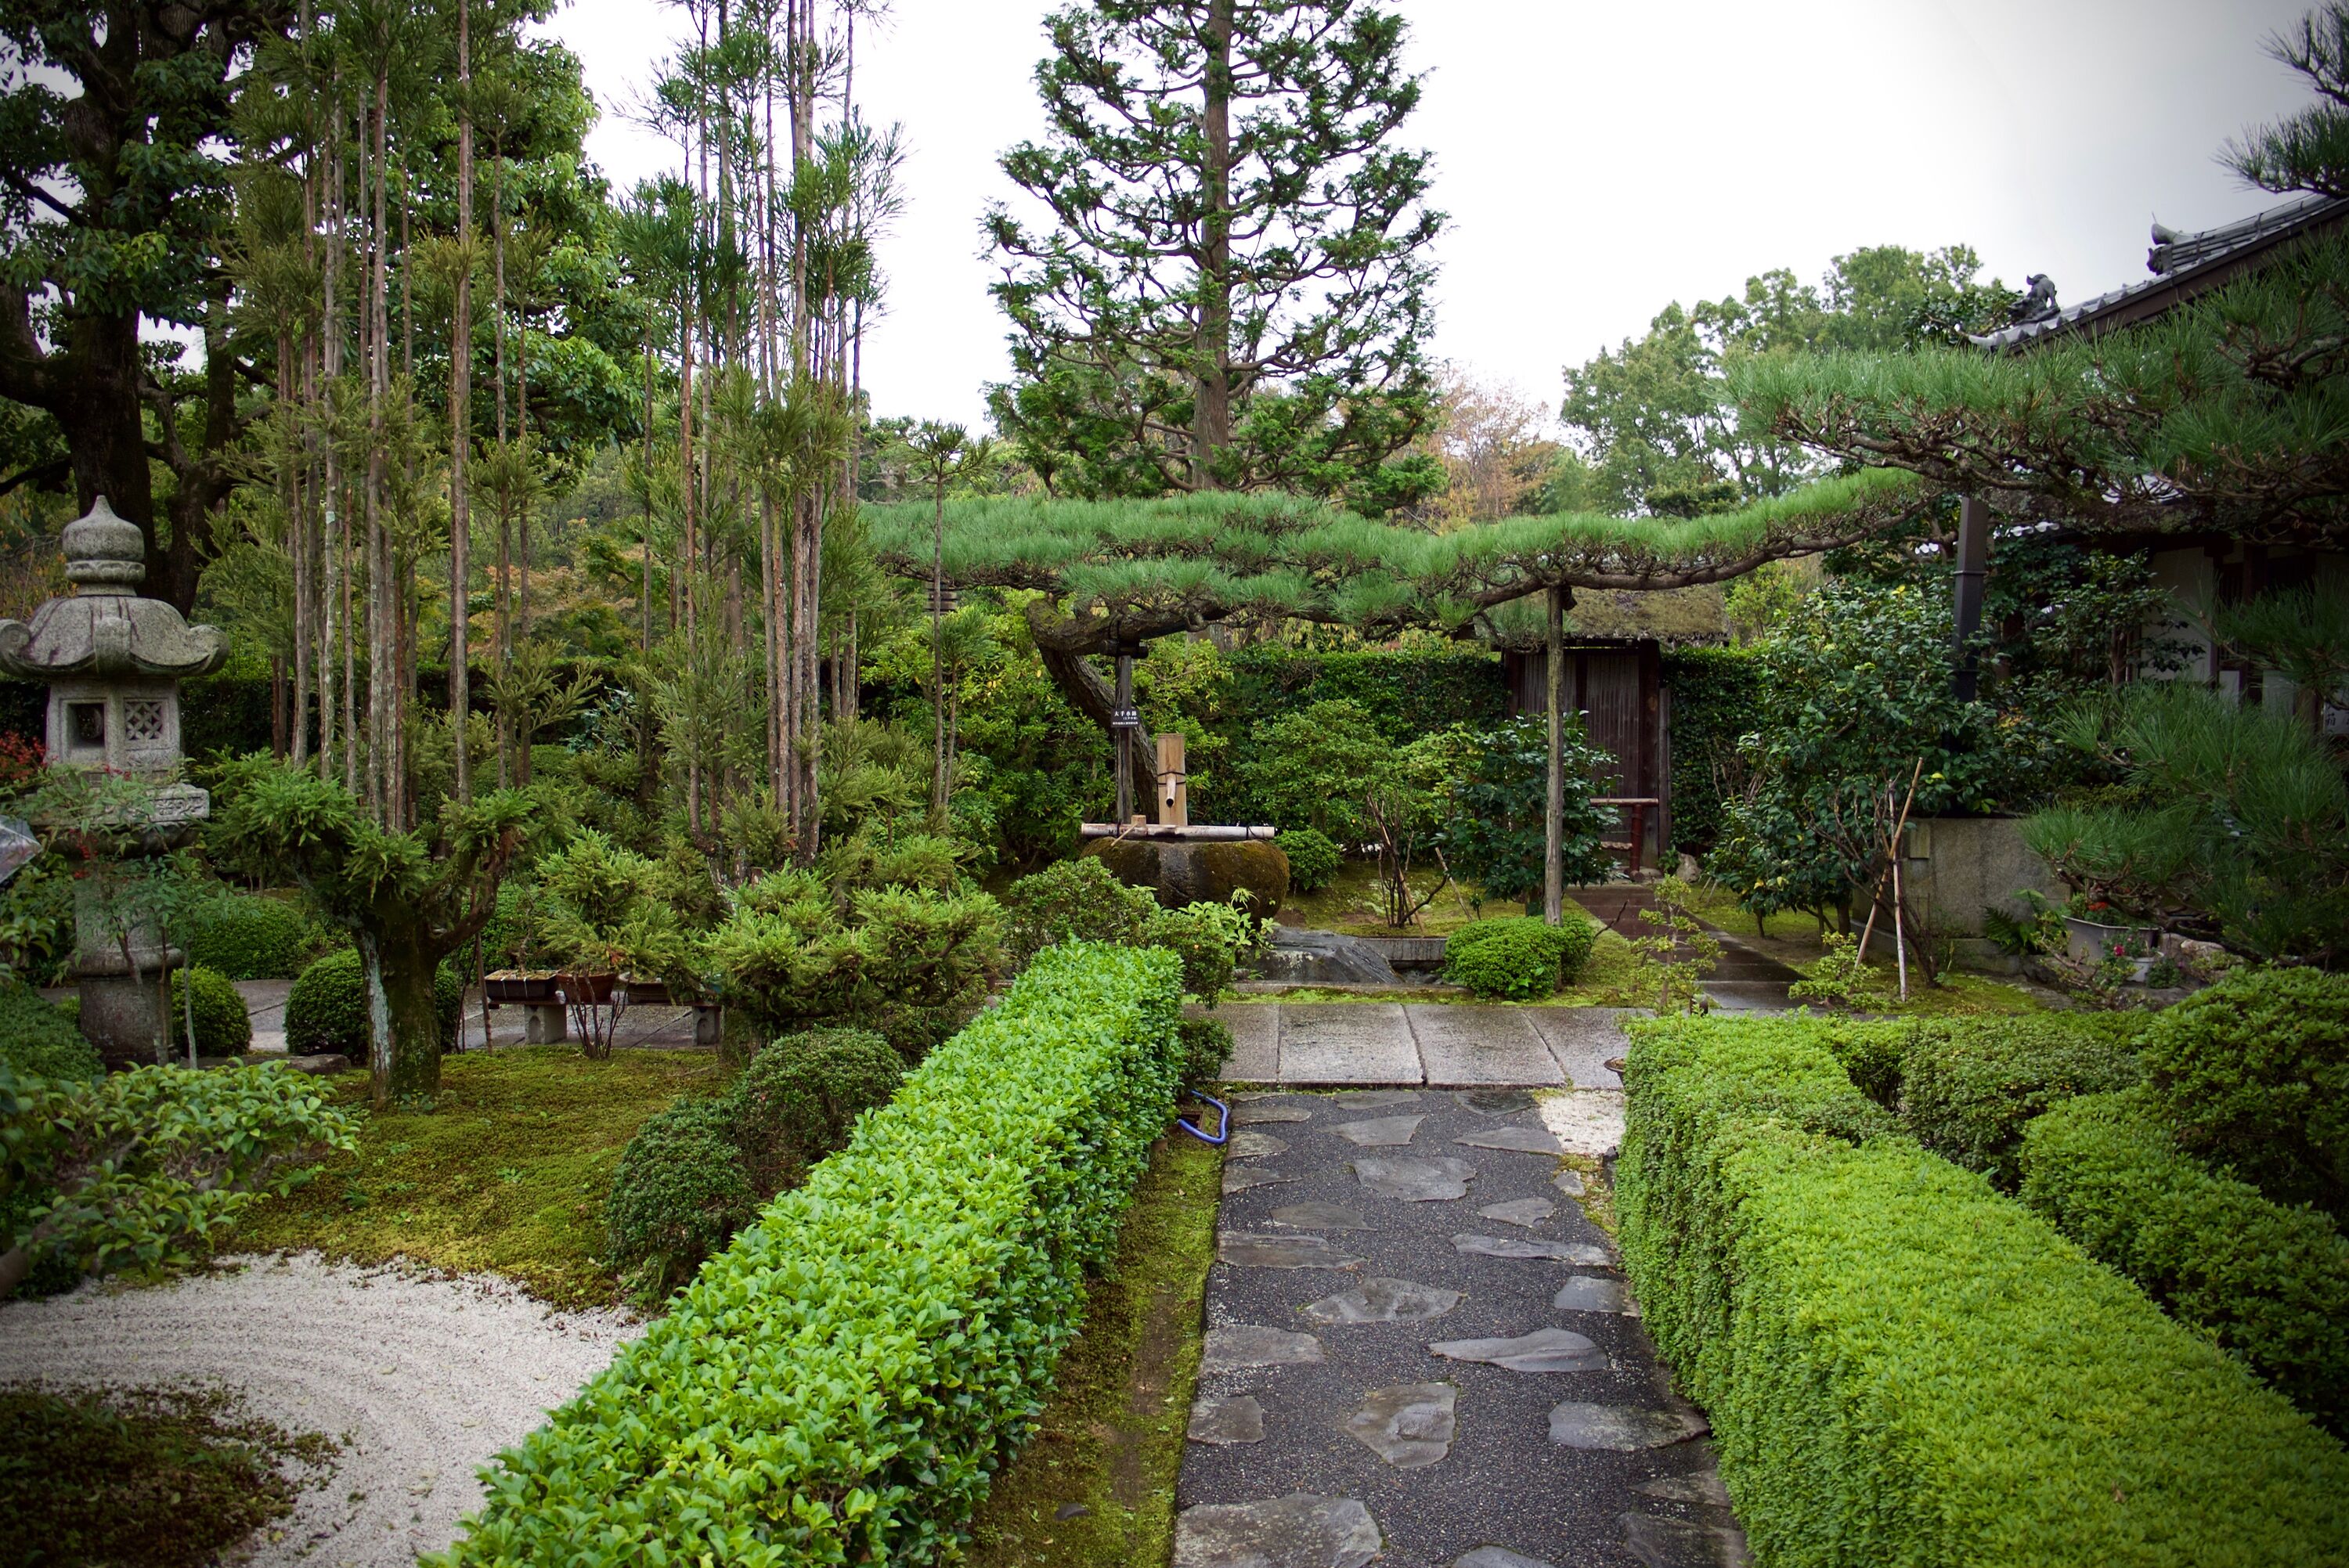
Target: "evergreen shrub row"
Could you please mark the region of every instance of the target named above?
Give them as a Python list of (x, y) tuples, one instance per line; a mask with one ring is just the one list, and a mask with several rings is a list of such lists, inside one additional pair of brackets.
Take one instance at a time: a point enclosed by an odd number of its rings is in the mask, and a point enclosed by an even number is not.
[(2078, 1095), (2103, 1093), (2130, 1087), (2144, 1075), (2134, 1044), (2142, 1022), (2131, 1015), (2049, 1015), (1940, 1021), (1919, 1025), (1902, 1059), (1900, 1111), (1909, 1130), (1927, 1149), (1971, 1170), (1983, 1171), (2002, 1191), (2013, 1191), (2021, 1179), (2016, 1156), (2028, 1123), (2049, 1108)]
[(2209, 1340), (2163, 1315), (2138, 1288), (2093, 1261), (2022, 1204), (1891, 1130), (1888, 1113), (1856, 1088), (1812, 1019), (1672, 1019), (1634, 1024), (1626, 1075), (1630, 1108), (1617, 1189), (1626, 1264), (1656, 1344), (1712, 1419), (1724, 1478), (1758, 1559), (1785, 1568), (1848, 1563), (2231, 1568), (2349, 1559), (2349, 1453)]
[(926, 1057), (887, 1106), (863, 1118), (848, 1148), (818, 1166), (701, 1272), (666, 1315), (489, 1474), (487, 1506), (442, 1564), (723, 1563), (738, 1568), (935, 1560), (951, 1542), (1040, 1408), (1060, 1354), (1080, 1325), (1082, 1275), (1106, 1263), (1152, 1141), (1165, 1129), (1176, 1074), (1179, 961), (1163, 951), (1068, 944), (1045, 950), (1003, 999)]
[(54, 1083), (96, 1078), (105, 1070), (96, 1050), (64, 1012), (48, 1003), (34, 988), (12, 978), (0, 977), (0, 1061), (19, 1076)]
[(2141, 1088), (2076, 1098), (2033, 1120), (2021, 1146), (2022, 1199), (2098, 1259), (2127, 1275), (2178, 1318), (2208, 1332), (2335, 1434), (2349, 1430), (2349, 1241), (2327, 1214), (2305, 1206), (2287, 1206), (2183, 1153)]

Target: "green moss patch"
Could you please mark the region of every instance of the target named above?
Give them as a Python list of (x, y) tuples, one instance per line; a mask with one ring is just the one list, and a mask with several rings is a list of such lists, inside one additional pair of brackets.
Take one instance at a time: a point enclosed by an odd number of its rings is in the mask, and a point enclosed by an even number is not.
[[(450, 1272), (499, 1272), (550, 1304), (570, 1308), (614, 1305), (622, 1298), (604, 1251), (603, 1207), (620, 1153), (643, 1122), (681, 1095), (716, 1092), (725, 1075), (715, 1057), (703, 1052), (629, 1050), (601, 1062), (588, 1061), (572, 1046), (461, 1053), (445, 1058), (440, 1108), (429, 1113), (396, 1110), (368, 1116), (355, 1155), (332, 1157), (305, 1187), (256, 1209), (235, 1236), (241, 1249), (314, 1249), (329, 1257), (372, 1264), (398, 1256)], [(357, 1072), (336, 1080), (349, 1104), (364, 1110), (367, 1080)]]
[(1174, 1491), (1200, 1352), (1205, 1278), (1213, 1253), (1222, 1152), (1179, 1134), (1159, 1143), (1123, 1227), (1113, 1270), (1087, 1286), (1083, 1331), (1062, 1356), (1054, 1393), (1021, 1456), (997, 1479), (989, 1497), (973, 1520), (971, 1568), (1114, 1568), (1167, 1562), (1172, 1549)]
[(225, 1390), (155, 1388), (66, 1393), (15, 1387), (0, 1390), (0, 1508), (16, 1563), (78, 1568), (178, 1568), (215, 1562), (216, 1554), (292, 1511), (303, 1473), (326, 1466), (338, 1446), (320, 1434), (296, 1435), (241, 1414)]

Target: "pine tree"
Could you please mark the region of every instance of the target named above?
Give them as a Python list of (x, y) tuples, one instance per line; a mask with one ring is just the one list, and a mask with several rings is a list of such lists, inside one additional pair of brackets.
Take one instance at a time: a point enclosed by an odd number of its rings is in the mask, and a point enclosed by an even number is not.
[(1277, 488), (1345, 498), (1363, 510), (1382, 511), (1442, 488), (1441, 466), (1423, 454), (1398, 457), (1429, 422), (1433, 388), (1422, 350), (1432, 328), (1433, 242), (1444, 220), (1423, 205), (1429, 155), (1392, 141), (1419, 100), (1420, 82), (1403, 68), (1402, 19), (1350, 0), (1092, 0), (1057, 13), (1047, 25), (1053, 52), (1037, 69), (1050, 130), (1003, 156), (1003, 170), (1053, 215), (1049, 229), (1032, 228), (999, 204), (987, 217), (988, 234), (1007, 275), (992, 291), (1011, 321), (1016, 381), (995, 390), (995, 415), (1005, 434), (1047, 458), (1070, 488), (1094, 494), (1149, 495), (1181, 490)]

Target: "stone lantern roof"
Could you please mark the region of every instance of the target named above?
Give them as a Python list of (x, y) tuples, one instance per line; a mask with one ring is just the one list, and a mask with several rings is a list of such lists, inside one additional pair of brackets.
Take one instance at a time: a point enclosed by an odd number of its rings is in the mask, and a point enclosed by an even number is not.
[(66, 526), (62, 538), (73, 593), (46, 602), (28, 623), (0, 619), (0, 670), (31, 680), (53, 681), (62, 676), (93, 677), (101, 680), (140, 677), (187, 678), (217, 670), (227, 657), (225, 640), (214, 626), (190, 625), (172, 604), (137, 593), (145, 575), (143, 538), (136, 525), (118, 516), (100, 495), (88, 515)]

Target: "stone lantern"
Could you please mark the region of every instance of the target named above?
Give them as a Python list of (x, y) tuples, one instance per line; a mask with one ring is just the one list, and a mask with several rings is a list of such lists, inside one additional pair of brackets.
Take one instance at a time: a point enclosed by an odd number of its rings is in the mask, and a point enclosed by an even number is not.
[[(53, 767), (97, 769), (142, 782), (148, 787), (132, 820), (120, 821), (120, 853), (158, 856), (185, 842), (210, 810), (207, 793), (173, 778), (181, 760), (179, 682), (219, 668), (227, 655), (223, 637), (213, 626), (190, 626), (175, 607), (137, 593), (144, 579), (144, 542), (139, 527), (115, 514), (101, 495), (87, 515), (66, 526), (62, 540), (72, 593), (43, 603), (29, 623), (0, 620), (0, 671), (48, 684), (47, 759)], [(163, 1032), (161, 975), (183, 956), (166, 948), (150, 917), (129, 920), (127, 962), (123, 930), (86, 879), (78, 890), (76, 974), (81, 995), (81, 1027), (111, 1067), (153, 1059)]]

